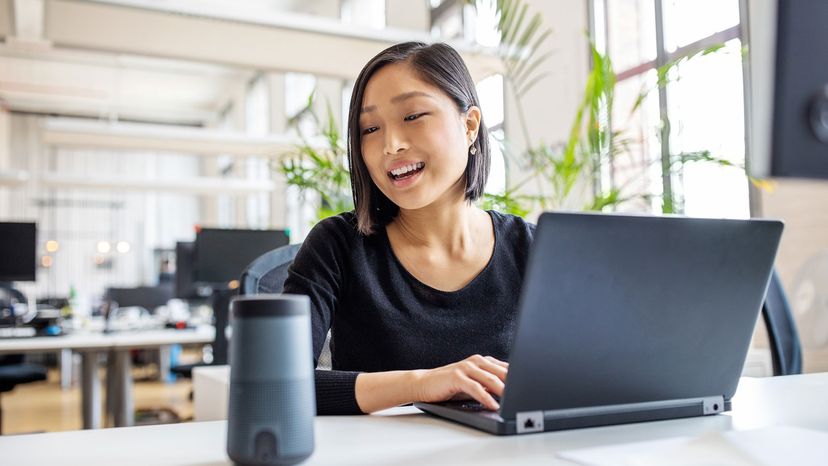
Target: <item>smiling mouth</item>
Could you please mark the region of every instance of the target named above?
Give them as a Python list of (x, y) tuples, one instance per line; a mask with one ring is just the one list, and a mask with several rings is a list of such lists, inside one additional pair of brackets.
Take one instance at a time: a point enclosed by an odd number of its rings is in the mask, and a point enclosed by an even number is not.
[(400, 180), (408, 178), (415, 175), (423, 170), (425, 163), (423, 162), (419, 162), (417, 163), (411, 164), (397, 168), (391, 171), (387, 172), (388, 176), (394, 180)]

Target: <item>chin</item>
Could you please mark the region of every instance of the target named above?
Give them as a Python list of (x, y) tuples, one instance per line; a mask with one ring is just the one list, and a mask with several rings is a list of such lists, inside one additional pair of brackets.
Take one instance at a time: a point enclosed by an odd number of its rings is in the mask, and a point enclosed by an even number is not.
[[(402, 210), (417, 210), (426, 207), (432, 203), (428, 200), (412, 199), (413, 196), (397, 196), (397, 199), (388, 198)], [(400, 197), (405, 197), (405, 199), (400, 199)]]

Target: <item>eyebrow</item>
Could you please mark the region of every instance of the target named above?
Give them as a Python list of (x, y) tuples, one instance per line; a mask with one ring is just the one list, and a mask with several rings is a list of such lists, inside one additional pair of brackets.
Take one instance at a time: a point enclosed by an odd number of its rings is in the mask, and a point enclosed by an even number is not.
[[(396, 96), (391, 99), (391, 103), (398, 103), (405, 100), (416, 97), (423, 97), (434, 98), (433, 96), (427, 93), (420, 91), (411, 91)], [(374, 111), (376, 108), (375, 104), (361, 108), (361, 113), (366, 113)]]

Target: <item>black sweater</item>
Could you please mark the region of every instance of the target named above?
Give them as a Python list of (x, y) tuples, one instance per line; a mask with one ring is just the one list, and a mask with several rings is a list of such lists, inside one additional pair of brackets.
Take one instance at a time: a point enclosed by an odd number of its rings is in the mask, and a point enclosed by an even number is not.
[(369, 237), (357, 233), (355, 215), (351, 212), (328, 218), (318, 223), (309, 234), (289, 270), (283, 292), (308, 295), (311, 301), (312, 332), (315, 364), (318, 360), (329, 329), (332, 335), (331, 342), (332, 370), (316, 370), (315, 379), (318, 414), (361, 414), (355, 396), (355, 381), (359, 372), (371, 372), (433, 368), (459, 361), (473, 354), (490, 355), (502, 360), (507, 359), (516, 322), (518, 299), (535, 226), (518, 217), (491, 211), (495, 237), (494, 253), (486, 267), (464, 288), (451, 292), (437, 290), (419, 281), (406, 270), (394, 255), (384, 228)]

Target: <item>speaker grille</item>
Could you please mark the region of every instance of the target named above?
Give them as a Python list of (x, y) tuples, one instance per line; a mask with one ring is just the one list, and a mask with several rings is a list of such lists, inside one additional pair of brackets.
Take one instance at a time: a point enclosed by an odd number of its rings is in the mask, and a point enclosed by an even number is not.
[(255, 437), (261, 430), (268, 429), (275, 434), (277, 441), (277, 455), (282, 458), (309, 455), (313, 449), (313, 422), (315, 411), (315, 403), (312, 378), (303, 380), (262, 382), (233, 382), (230, 387), (228, 417), (228, 448), (240, 450), (233, 452), (243, 457), (253, 458), (255, 451)]

